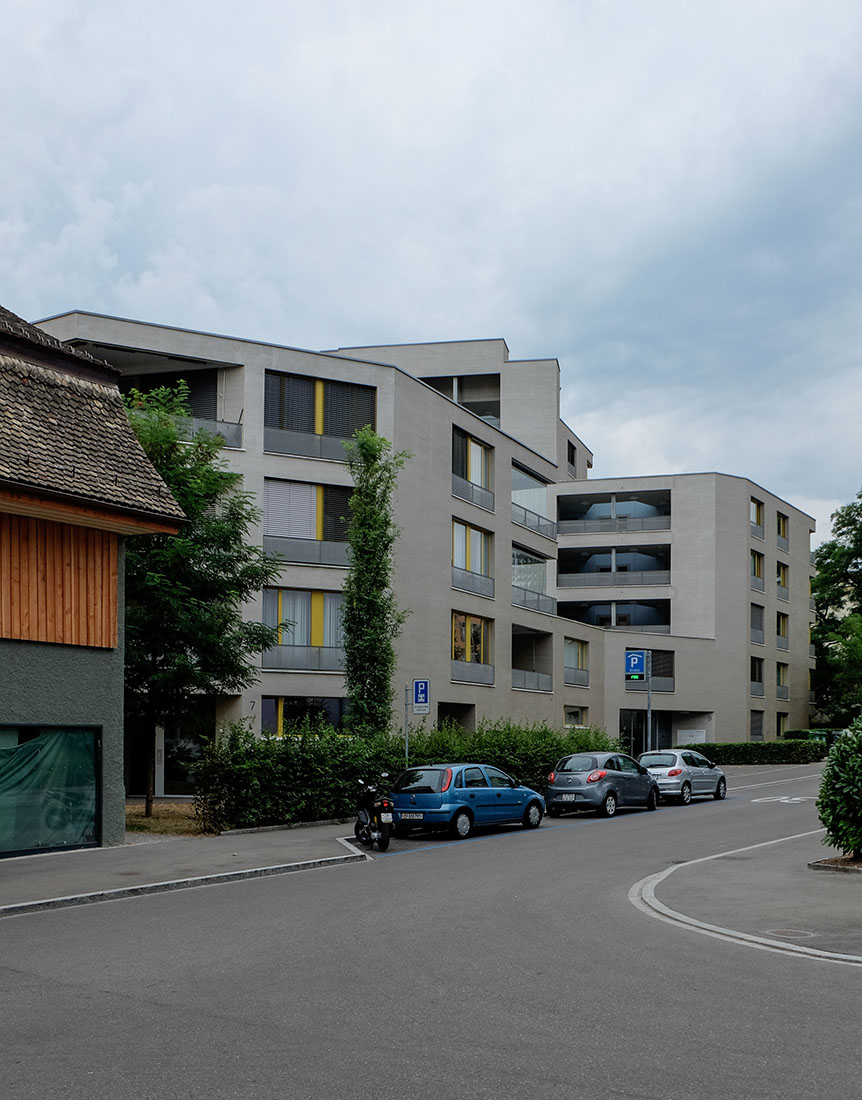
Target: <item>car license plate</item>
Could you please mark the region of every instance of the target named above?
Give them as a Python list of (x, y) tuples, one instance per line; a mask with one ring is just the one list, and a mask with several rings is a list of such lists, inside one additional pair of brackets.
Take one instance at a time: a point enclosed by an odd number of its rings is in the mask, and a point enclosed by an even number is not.
[(393, 820), (393, 816), (392, 813), (386, 812), (380, 812), (380, 819), (381, 823), (387, 823), (391, 824)]
[(422, 820), (424, 815), (420, 812), (402, 812), (400, 816), (401, 816), (401, 820)]
[(573, 793), (565, 793), (560, 796), (562, 801), (572, 802), (576, 800), (576, 795)]

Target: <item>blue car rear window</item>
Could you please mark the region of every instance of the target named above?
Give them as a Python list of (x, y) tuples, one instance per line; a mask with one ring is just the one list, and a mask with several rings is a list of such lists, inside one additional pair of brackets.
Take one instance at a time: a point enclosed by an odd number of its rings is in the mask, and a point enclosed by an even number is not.
[(437, 769), (417, 768), (407, 770), (401, 775), (392, 789), (396, 792), (429, 793), (439, 793), (442, 787), (443, 771)]

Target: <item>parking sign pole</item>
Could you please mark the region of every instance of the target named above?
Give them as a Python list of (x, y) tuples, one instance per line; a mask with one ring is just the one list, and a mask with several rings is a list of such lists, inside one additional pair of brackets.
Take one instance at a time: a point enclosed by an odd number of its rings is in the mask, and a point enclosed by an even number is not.
[(651, 650), (646, 650), (646, 656), (647, 707), (647, 716), (646, 747), (647, 751), (652, 751), (652, 714), (651, 691)]
[(405, 682), (404, 691), (404, 733), (405, 755), (405, 768), (409, 759), (409, 727), (408, 722), (410, 694), (410, 687), (409, 682)]

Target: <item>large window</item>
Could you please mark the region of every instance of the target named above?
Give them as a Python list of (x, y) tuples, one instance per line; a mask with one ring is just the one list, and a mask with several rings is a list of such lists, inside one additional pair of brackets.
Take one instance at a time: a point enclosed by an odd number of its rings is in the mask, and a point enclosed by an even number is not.
[(349, 517), (349, 501), (353, 489), (340, 486), (324, 486), (301, 482), (269, 479), (265, 481), (264, 506), (264, 530), (266, 535), (288, 538), (346, 542)]
[(765, 643), (764, 622), (764, 610), (763, 606), (755, 604), (751, 604), (750, 609), (750, 637), (753, 642), (760, 644)]
[(491, 489), (491, 459), (492, 449), (458, 428), (453, 428), (453, 474), (484, 489)]
[(512, 546), (512, 581), (513, 585), (533, 592), (542, 593), (546, 591), (547, 560), (520, 547)]
[(776, 612), (776, 642), (777, 648), (785, 650), (789, 649), (789, 617), (786, 613), (780, 612)]
[(279, 627), (279, 645), (339, 647), (343, 646), (342, 612), (343, 598), (342, 592), (329, 592), (280, 588), (264, 589), (264, 621), (266, 625)]
[(751, 533), (756, 536), (761, 538), (763, 537), (764, 507), (763, 503), (753, 496), (750, 500), (750, 525)]
[(452, 563), (456, 568), (466, 570), (486, 577), (490, 575), (490, 552), (491, 534), (458, 520), (453, 520), (453, 542)]
[(337, 729), (342, 727), (347, 708), (347, 700), (339, 697), (263, 696), (261, 700), (261, 726), (263, 730), (281, 737), (285, 728), (306, 718), (320, 718), (330, 725)]
[(452, 612), (452, 645), (451, 656), (453, 661), (481, 664), (490, 664), (490, 620), (459, 612)]
[(750, 691), (752, 695), (764, 696), (764, 662), (763, 658), (751, 656), (750, 659)]
[(778, 595), (785, 598), (788, 596), (789, 572), (788, 566), (782, 562), (778, 562), (776, 570), (776, 579)]
[(265, 382), (265, 427), (349, 439), (357, 429), (369, 425), (375, 427), (375, 388), (348, 382), (317, 379), (299, 375), (277, 372), (267, 372)]
[(750, 587), (759, 591), (764, 591), (764, 555), (751, 549), (750, 554)]

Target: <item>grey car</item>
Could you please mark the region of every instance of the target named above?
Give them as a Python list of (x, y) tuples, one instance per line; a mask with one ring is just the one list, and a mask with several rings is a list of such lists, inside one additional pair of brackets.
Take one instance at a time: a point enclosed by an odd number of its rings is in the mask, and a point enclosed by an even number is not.
[(613, 816), (619, 807), (639, 806), (648, 810), (655, 810), (658, 802), (659, 788), (655, 779), (644, 766), (628, 755), (617, 752), (582, 752), (563, 757), (549, 774), (545, 795), (548, 816), (558, 816), (563, 812), (571, 810), (593, 809), (608, 817)]
[(639, 756), (639, 762), (648, 769), (657, 781), (662, 799), (673, 799), (687, 805), (695, 795), (710, 795), (719, 801), (726, 797), (727, 785), (723, 771), (701, 754), (689, 748), (646, 752)]

